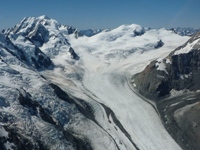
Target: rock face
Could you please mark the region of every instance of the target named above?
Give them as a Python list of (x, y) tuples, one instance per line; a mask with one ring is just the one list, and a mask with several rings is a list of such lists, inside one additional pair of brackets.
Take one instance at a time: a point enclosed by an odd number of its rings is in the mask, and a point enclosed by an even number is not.
[(170, 133), (176, 140), (184, 149), (200, 149), (200, 144), (195, 141), (200, 139), (199, 116), (200, 111), (199, 106), (199, 98), (200, 82), (199, 78), (200, 74), (200, 33), (196, 33), (190, 40), (181, 46), (176, 49), (165, 58), (161, 60), (156, 60), (151, 62), (141, 73), (137, 74), (133, 77), (133, 83), (140, 94), (155, 102), (163, 120), (163, 122)]
[(48, 42), (49, 36), (49, 32), (45, 27), (40, 24), (39, 23), (36, 27), (36, 28), (32, 33), (28, 35), (28, 37), (30, 40), (30, 41), (34, 43), (34, 45), (38, 46), (36, 47), (41, 47), (44, 43)]
[(69, 48), (69, 53), (70, 53), (72, 58), (76, 60), (79, 60), (79, 56), (77, 55), (72, 47)]
[(163, 46), (164, 44), (162, 40), (160, 40), (156, 43), (158, 44), (154, 46), (155, 48), (156, 49), (157, 49)]
[[(38, 47), (31, 43), (31, 42), (28, 38), (24, 37), (19, 37), (17, 42), (13, 42), (13, 37), (16, 35), (12, 34), (8, 36), (2, 35), (1, 36), (0, 44), (4, 50), (5, 48), (7, 51), (8, 52), (19, 59), (20, 60), (29, 66), (31, 66), (36, 69), (40, 69), (53, 67), (53, 63), (50, 59), (50, 58), (45, 55)], [(27, 45), (25, 47), (23, 43), (21, 42), (27, 43)]]

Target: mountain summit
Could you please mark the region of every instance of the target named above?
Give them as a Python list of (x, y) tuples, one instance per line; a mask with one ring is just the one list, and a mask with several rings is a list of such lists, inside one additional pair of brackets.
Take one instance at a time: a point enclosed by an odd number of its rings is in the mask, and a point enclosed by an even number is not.
[(43, 20), (41, 19), (49, 20), (51, 19), (47, 16), (45, 15), (41, 15), (43, 16), (39, 16), (38, 19), (40, 19)]

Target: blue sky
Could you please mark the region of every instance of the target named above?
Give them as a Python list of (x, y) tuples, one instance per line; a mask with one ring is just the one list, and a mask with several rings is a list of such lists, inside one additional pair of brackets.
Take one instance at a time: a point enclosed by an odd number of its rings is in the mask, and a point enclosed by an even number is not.
[(146, 27), (164, 27), (168, 28), (175, 27), (200, 27), (200, 10), (199, 8), (200, 4), (200, 0), (2, 0), (0, 6), (0, 29), (11, 27), (20, 22), (24, 17), (28, 16), (32, 16), (37, 17), (45, 14), (46, 15), (57, 20), (62, 24), (71, 25), (79, 29), (83, 29), (92, 28), (96, 29), (99, 28), (113, 28), (118, 26), (122, 24), (130, 24), (134, 23), (139, 24)]

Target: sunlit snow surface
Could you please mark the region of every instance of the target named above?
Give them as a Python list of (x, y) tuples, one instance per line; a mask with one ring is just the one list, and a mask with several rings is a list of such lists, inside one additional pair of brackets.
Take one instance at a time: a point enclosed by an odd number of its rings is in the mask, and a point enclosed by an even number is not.
[[(92, 149), (103, 150), (107, 149), (112, 150), (118, 149), (123, 150), (179, 150), (180, 148), (166, 131), (155, 109), (142, 98), (135, 94), (131, 82), (131, 76), (143, 70), (150, 61), (157, 59), (163, 58), (176, 48), (186, 42), (189, 37), (182, 37), (164, 29), (157, 29), (147, 30), (138, 25), (124, 25), (112, 30), (105, 30), (93, 36), (89, 37), (84, 36), (76, 38), (74, 34), (69, 35), (65, 27), (61, 25), (55, 20), (43, 16), (38, 18), (26, 18), (22, 21), (23, 25), (16, 39), (11, 39), (13, 43), (24, 47), (23, 51), (27, 53), (33, 48), (29, 42), (23, 43), (24, 38), (19, 35), (26, 33), (32, 26), (36, 24), (35, 28), (29, 34), (33, 33), (37, 28), (39, 23), (43, 24), (49, 32), (49, 39), (39, 47), (44, 53), (51, 58), (55, 65), (54, 70), (44, 70), (39, 72), (32, 70), (24, 64), (23, 65), (10, 54), (9, 55), (3, 47), (0, 52), (5, 55), (4, 61), (0, 61), (1, 72), (0, 73), (1, 97), (9, 97), (0, 108), (0, 113), (4, 113), (13, 117), (12, 121), (20, 127), (26, 133), (33, 132), (38, 139), (44, 139), (44, 144), (50, 149), (74, 149), (70, 142), (64, 140), (64, 136), (62, 132), (58, 131), (53, 125), (46, 122), (36, 115), (32, 115), (23, 107), (16, 102), (14, 102), (21, 92), (23, 96), (23, 88), (30, 94), (33, 100), (43, 107), (51, 116), (55, 122), (59, 122), (64, 131), (68, 131), (75, 137), (86, 141), (91, 144)], [(59, 86), (73, 98), (78, 98), (83, 100), (88, 103), (94, 116), (94, 120), (89, 119), (79, 112), (76, 106), (58, 98), (48, 84), (52, 82)], [(81, 60), (72, 60), (68, 50), (71, 45)], [(0, 131), (3, 136), (7, 136), (7, 132), (0, 126)], [(160, 40), (165, 44), (160, 47), (158, 45)], [(6, 147), (12, 146), (12, 143), (6, 143)], [(0, 37), (0, 41), (4, 41), (4, 36)], [(19, 116), (24, 116), (24, 118), (16, 118)], [(157, 69), (164, 70), (161, 66)], [(45, 79), (40, 76), (41, 73)], [(9, 62), (8, 66), (5, 62)]]
[[(99, 104), (102, 103), (111, 109), (119, 120), (124, 128), (130, 135), (132, 140), (139, 149), (144, 150), (178, 150), (180, 148), (170, 136), (164, 128), (158, 115), (152, 106), (136, 94), (134, 92), (130, 84), (129, 85), (131, 76), (143, 70), (150, 61), (159, 58), (163, 58), (178, 46), (184, 43), (189, 37), (182, 37), (164, 29), (155, 29), (147, 31), (140, 35), (136, 35), (132, 32), (135, 30), (144, 30), (139, 25), (124, 25), (108, 32), (104, 31), (91, 37), (80, 37), (76, 39), (73, 34), (68, 37), (72, 46), (81, 59), (72, 66), (70, 67), (67, 63), (61, 65), (66, 66), (64, 71), (56, 70), (52, 73), (55, 77), (49, 77), (52, 81), (56, 83), (64, 89), (70, 91), (75, 96), (84, 99), (91, 104), (95, 111), (94, 112), (95, 116), (99, 123), (114, 139), (120, 149), (127, 149), (131, 150), (136, 148), (135, 147), (119, 128), (117, 131), (113, 126), (117, 127), (117, 125), (111, 121), (111, 124), (105, 116), (106, 114)], [(65, 79), (71, 71), (81, 75), (81, 79), (71, 80), (74, 77)], [(160, 39), (165, 43), (161, 48), (155, 49), (156, 44)], [(90, 132), (90, 140), (95, 143), (95, 135)], [(70, 90), (65, 84), (70, 84), (73, 80), (74, 89), (72, 85)], [(59, 56), (57, 62), (62, 62)], [(100, 146), (95, 149), (105, 149)], [(46, 76), (50, 76), (48, 74), (46, 71)], [(111, 147), (108, 149), (112, 149), (115, 147)], [(80, 88), (78, 91), (76, 87)], [(106, 140), (102, 138), (101, 140)]]
[(199, 39), (196, 40), (191, 43), (187, 43), (187, 45), (174, 53), (174, 55), (176, 55), (188, 53), (192, 50), (195, 45), (199, 45), (200, 43)]

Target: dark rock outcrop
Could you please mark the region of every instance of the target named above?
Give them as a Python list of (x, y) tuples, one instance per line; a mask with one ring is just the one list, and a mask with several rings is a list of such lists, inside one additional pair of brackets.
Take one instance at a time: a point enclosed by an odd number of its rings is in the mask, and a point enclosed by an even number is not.
[(157, 49), (163, 46), (164, 44), (162, 40), (159, 40), (155, 46), (153, 47), (156, 49)]
[(77, 60), (79, 60), (79, 56), (77, 55), (72, 47), (69, 48), (69, 53), (71, 54), (71, 58)]
[(145, 29), (143, 28), (140, 30), (134, 30), (133, 32), (135, 36), (140, 36), (144, 34), (145, 33)]
[(37, 47), (40, 47), (49, 40), (49, 32), (42, 24), (38, 24), (35, 28), (33, 32), (32, 33), (28, 35), (28, 37), (32, 43), (33, 42)]
[(35, 56), (37, 57), (33, 57), (31, 58), (34, 63), (36, 67), (36, 69), (39, 69), (45, 67), (43, 68), (47, 68), (53, 66), (53, 63), (50, 58), (45, 55), (40, 49), (36, 47), (35, 50)]

